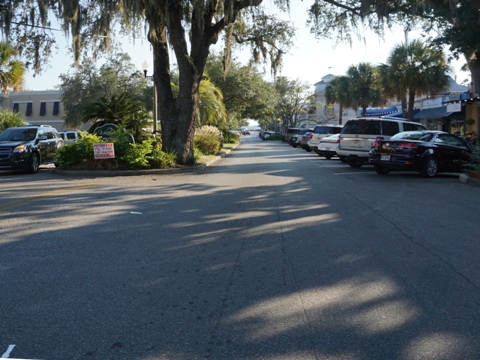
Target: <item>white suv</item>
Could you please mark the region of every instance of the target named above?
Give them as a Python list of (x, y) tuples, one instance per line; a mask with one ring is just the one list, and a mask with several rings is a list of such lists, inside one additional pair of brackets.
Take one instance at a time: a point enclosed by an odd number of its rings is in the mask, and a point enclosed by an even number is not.
[(322, 139), (328, 135), (337, 134), (342, 130), (342, 126), (340, 125), (317, 125), (314, 129), (312, 133), (308, 142), (308, 146), (311, 150), (316, 151), (321, 140)]
[(382, 117), (363, 117), (348, 120), (340, 133), (340, 141), (337, 153), (341, 159), (343, 156), (351, 167), (361, 167), (364, 163), (368, 163), (368, 158), (372, 143), (376, 140), (381, 140), (388, 139), (392, 136), (400, 132), (407, 131), (416, 131), (427, 130), (424, 126), (418, 123), (409, 121), (406, 119)]

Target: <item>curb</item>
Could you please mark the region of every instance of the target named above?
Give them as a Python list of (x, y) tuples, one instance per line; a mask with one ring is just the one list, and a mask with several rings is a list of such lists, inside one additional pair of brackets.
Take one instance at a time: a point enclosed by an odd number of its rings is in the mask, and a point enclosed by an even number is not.
[(480, 179), (474, 178), (467, 175), (469, 174), (463, 174), (463, 173), (459, 175), (459, 181), (466, 184), (478, 187), (480, 187)]
[(52, 171), (56, 174), (70, 176), (99, 176), (104, 177), (127, 176), (152, 175), (161, 175), (185, 173), (196, 173), (206, 170), (204, 169), (222, 158), (231, 153), (231, 151), (237, 148), (242, 143), (238, 143), (232, 148), (217, 156), (211, 159), (204, 164), (174, 168), (163, 169), (129, 170), (100, 170), (96, 171), (82, 170), (67, 170), (55, 169)]

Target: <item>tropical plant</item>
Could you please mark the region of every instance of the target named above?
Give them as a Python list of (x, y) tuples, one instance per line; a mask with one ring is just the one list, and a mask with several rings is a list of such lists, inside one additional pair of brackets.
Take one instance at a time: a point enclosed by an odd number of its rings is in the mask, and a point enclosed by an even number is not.
[(64, 121), (69, 128), (73, 128), (80, 127), (83, 123), (83, 114), (84, 108), (88, 107), (91, 103), (97, 102), (101, 97), (110, 99), (114, 96), (118, 97), (122, 94), (126, 93), (135, 94), (141, 96), (147, 110), (151, 109), (152, 99), (151, 95), (147, 95), (145, 92), (147, 82), (143, 74), (140, 73), (131, 62), (129, 55), (122, 53), (113, 53), (108, 61), (98, 68), (92, 58), (86, 58), (78, 67), (73, 69), (72, 73), (64, 74), (60, 75), (61, 82), (60, 89), (62, 92), (62, 103), (64, 104), (65, 112)]
[(0, 90), (6, 97), (10, 90), (17, 91), (21, 90), (23, 83), (23, 79), (25, 72), (25, 65), (19, 60), (15, 58), (18, 56), (18, 50), (11, 45), (10, 43), (6, 42), (0, 42)]
[(20, 113), (13, 111), (9, 109), (0, 108), (0, 132), (8, 128), (12, 127), (25, 125), (24, 118)]
[(352, 94), (349, 98), (350, 102), (350, 107), (362, 109), (362, 116), (365, 116), (367, 107), (383, 105), (385, 101), (382, 97), (380, 89), (379, 75), (376, 67), (368, 63), (361, 63), (356, 66), (354, 65), (350, 66), (347, 72), (349, 90)]
[(92, 132), (98, 127), (106, 123), (110, 123), (118, 125), (122, 125), (134, 136), (135, 140), (142, 140), (142, 129), (147, 125), (149, 117), (145, 110), (145, 104), (137, 95), (129, 93), (124, 93), (118, 96), (114, 95), (109, 99), (102, 97), (97, 101), (85, 106), (82, 112), (82, 122), (93, 124), (89, 131)]
[(227, 115), (224, 104), (222, 91), (218, 88), (207, 78), (206, 78), (200, 82), (200, 88), (199, 92), (200, 100), (199, 109), (200, 113), (199, 120), (200, 120), (198, 125), (202, 125), (225, 126), (227, 119)]
[(349, 78), (346, 76), (336, 76), (328, 83), (325, 89), (325, 98), (328, 104), (338, 103), (340, 108), (339, 111), (339, 123), (342, 124), (342, 109), (345, 107), (350, 107), (353, 103), (354, 94), (350, 90)]
[(450, 79), (448, 73), (450, 69), (446, 59), (442, 51), (437, 49), (418, 40), (397, 45), (393, 49), (385, 64), (380, 66), (381, 79), (382, 87), (386, 96), (401, 99), (408, 98), (408, 119), (413, 121), (414, 101), (416, 96), (421, 94), (428, 95), (434, 95), (448, 88)]

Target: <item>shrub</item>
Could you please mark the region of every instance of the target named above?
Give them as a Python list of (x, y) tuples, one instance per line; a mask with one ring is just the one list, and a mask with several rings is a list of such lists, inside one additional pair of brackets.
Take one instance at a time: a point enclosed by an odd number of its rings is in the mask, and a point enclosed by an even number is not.
[(229, 130), (223, 130), (222, 133), (224, 142), (226, 143), (235, 144), (239, 142), (240, 140), (240, 135), (236, 133), (234, 133)]
[(195, 135), (194, 140), (194, 145), (205, 155), (214, 155), (218, 153), (221, 147), (221, 143), (217, 135), (209, 133), (203, 133), (205, 134)]
[(202, 156), (203, 155), (199, 148), (196, 146), (194, 146), (194, 158), (195, 162), (198, 162)]
[(153, 149), (153, 139), (147, 139), (140, 143), (134, 144), (129, 144), (129, 148), (127, 149), (125, 154), (122, 158), (118, 160), (123, 161), (130, 167), (137, 168), (148, 168), (151, 166), (148, 155), (152, 153)]
[(154, 146), (152, 151), (148, 158), (149, 163), (152, 168), (168, 168), (176, 166), (176, 153), (172, 151), (173, 152), (163, 152), (159, 146)]
[(270, 141), (283, 141), (284, 139), (284, 135), (279, 133), (273, 133), (275, 134), (271, 134), (268, 138), (263, 139), (265, 140)]
[(478, 144), (472, 146), (472, 153), (471, 151), (469, 162), (463, 167), (465, 168), (467, 172), (476, 172), (480, 173), (480, 143), (476, 143)]
[(86, 161), (94, 161), (94, 152), (93, 145), (99, 143), (103, 142), (99, 136), (92, 134), (80, 133), (80, 139), (72, 143), (65, 145), (58, 150), (57, 155), (57, 163), (62, 167), (68, 168), (74, 166), (79, 165)]

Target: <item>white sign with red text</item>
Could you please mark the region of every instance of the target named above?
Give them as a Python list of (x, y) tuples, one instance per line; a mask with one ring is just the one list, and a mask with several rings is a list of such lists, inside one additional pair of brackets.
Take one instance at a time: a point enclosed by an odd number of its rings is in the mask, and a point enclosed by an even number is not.
[(97, 159), (106, 159), (115, 158), (114, 148), (114, 144), (112, 143), (102, 143), (100, 144), (94, 144), (94, 158)]

